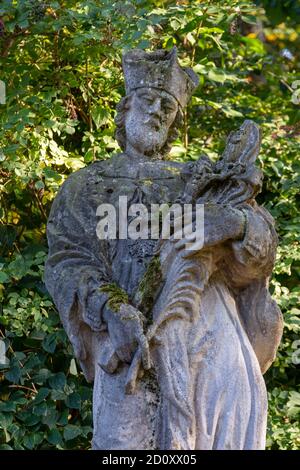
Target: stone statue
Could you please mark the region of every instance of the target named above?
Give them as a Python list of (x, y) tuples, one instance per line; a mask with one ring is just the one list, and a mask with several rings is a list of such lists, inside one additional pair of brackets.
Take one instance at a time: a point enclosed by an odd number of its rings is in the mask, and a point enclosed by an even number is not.
[[(117, 107), (116, 136), (123, 152), (105, 161), (98, 161), (71, 175), (63, 185), (53, 204), (47, 226), (49, 253), (45, 273), (46, 285), (58, 309), (64, 326), (87, 380), (94, 381), (93, 404), (93, 449), (263, 449), (265, 445), (267, 402), (266, 388), (262, 375), (272, 363), (282, 334), (282, 320), (280, 310), (269, 295), (268, 284), (274, 263), (277, 241), (273, 218), (254, 201), (261, 188), (262, 172), (255, 164), (260, 146), (260, 131), (254, 122), (245, 121), (239, 130), (229, 135), (225, 151), (216, 164), (203, 155), (195, 162), (180, 163), (167, 160), (167, 155), (182, 120), (183, 111), (198, 82), (192, 70), (180, 67), (174, 50), (147, 53), (139, 50), (128, 51), (123, 58), (126, 94)], [(99, 205), (112, 204), (119, 220), (137, 222), (128, 208), (163, 204), (190, 204), (204, 207), (204, 235), (201, 245), (196, 243), (196, 230), (190, 230), (184, 238), (177, 237), (176, 215), (173, 219), (170, 237), (162, 237), (160, 223), (158, 237), (129, 238), (119, 229), (117, 237), (98, 237)], [(126, 196), (126, 209), (118, 202)], [(196, 225), (191, 217), (190, 228)]]

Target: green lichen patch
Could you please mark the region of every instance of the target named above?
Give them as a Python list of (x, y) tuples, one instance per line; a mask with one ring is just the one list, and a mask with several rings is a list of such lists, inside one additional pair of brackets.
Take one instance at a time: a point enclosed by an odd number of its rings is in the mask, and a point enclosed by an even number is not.
[(142, 181), (145, 186), (151, 186), (153, 183), (153, 181), (149, 179), (146, 179)]
[(108, 300), (107, 304), (110, 309), (116, 312), (118, 312), (121, 306), (121, 304), (129, 304), (129, 300), (128, 295), (125, 290), (124, 290), (114, 283), (110, 283), (104, 285), (99, 288), (100, 291), (107, 294), (108, 298)]
[(181, 171), (181, 169), (177, 167), (170, 166), (166, 166), (165, 165), (164, 170), (168, 171), (174, 175), (180, 175)]

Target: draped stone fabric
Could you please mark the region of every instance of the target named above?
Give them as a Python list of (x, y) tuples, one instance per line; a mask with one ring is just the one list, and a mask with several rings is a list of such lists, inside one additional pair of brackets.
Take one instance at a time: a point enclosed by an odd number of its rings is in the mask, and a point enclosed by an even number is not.
[[(205, 266), (205, 276), (197, 310), (188, 318), (176, 318), (159, 329), (151, 349), (154, 368), (137, 381), (135, 393), (129, 395), (124, 392), (129, 366), (121, 363), (113, 375), (106, 372), (99, 366), (112, 349), (103, 313), (108, 311), (106, 294), (100, 292), (99, 287), (114, 281), (133, 298), (138, 285), (151, 259), (155, 245), (148, 240), (99, 240), (96, 231), (98, 220), (96, 209), (102, 203), (112, 203), (117, 209), (119, 196), (128, 196), (128, 202), (142, 202), (148, 207), (152, 204), (173, 203), (182, 193), (191, 174), (192, 166), (169, 161), (142, 160), (133, 162), (126, 154), (121, 154), (108, 161), (97, 162), (75, 173), (65, 182), (53, 204), (47, 227), (49, 253), (45, 273), (46, 286), (53, 298), (87, 380), (95, 380), (93, 405), (94, 427), (93, 449), (263, 449), (265, 444), (267, 399), (264, 381), (262, 375), (272, 362), (280, 339), (282, 322), (279, 310), (268, 292), (268, 282), (273, 266), (277, 240), (272, 217), (255, 203), (242, 205), (247, 220), (244, 240), (232, 242), (199, 253), (199, 265)], [(173, 248), (171, 242), (166, 242), (161, 253), (165, 277), (163, 291), (153, 309), (153, 318), (157, 317), (174, 286), (172, 282), (181, 259), (167, 256)]]

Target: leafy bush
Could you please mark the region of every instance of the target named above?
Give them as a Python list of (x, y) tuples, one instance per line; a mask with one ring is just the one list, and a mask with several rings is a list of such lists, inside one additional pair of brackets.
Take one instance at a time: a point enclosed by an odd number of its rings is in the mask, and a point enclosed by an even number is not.
[(6, 349), (7, 360), (1, 357), (0, 382), (0, 445), (2, 449), (87, 449), (91, 438), (91, 389), (77, 367), (68, 341), (59, 321), (58, 315), (43, 285), (43, 267), (46, 254), (45, 226), (51, 203), (59, 187), (69, 174), (97, 159), (108, 159), (118, 148), (113, 138), (115, 107), (124, 91), (121, 69), (121, 51), (134, 47), (146, 49), (178, 47), (182, 64), (193, 67), (200, 77), (200, 85), (187, 111), (181, 140), (175, 142), (171, 155), (176, 160), (196, 159), (203, 152), (214, 158), (223, 150), (226, 135), (246, 118), (253, 119), (262, 126), (263, 142), (260, 159), (265, 175), (264, 189), (259, 199), (276, 218), (280, 242), (277, 264), (271, 284), (272, 292), (282, 309), (285, 321), (285, 334), (275, 363), (266, 376), (270, 400), (268, 449), (300, 449), (300, 407), (299, 374), (295, 364), (300, 360), (299, 259), (299, 178), (300, 95), (294, 82), (300, 79), (300, 28), (295, 19), (299, 1), (209, 1), (186, 0), (176, 1), (126, 0), (76, 1), (2, 0), (0, 8), (0, 78), (6, 85), (6, 104), (0, 104), (0, 177), (1, 197), (0, 220), (0, 293), (1, 301), (0, 354)]

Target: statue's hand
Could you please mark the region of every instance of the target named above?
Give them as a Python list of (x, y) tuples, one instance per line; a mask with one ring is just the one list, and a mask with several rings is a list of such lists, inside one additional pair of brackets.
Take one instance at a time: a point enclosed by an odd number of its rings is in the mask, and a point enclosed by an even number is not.
[[(219, 204), (205, 204), (204, 209), (204, 240), (203, 238), (203, 234), (197, 235), (194, 229), (195, 224), (194, 223), (186, 230), (190, 235), (177, 241), (175, 239), (175, 248), (179, 250), (184, 249), (189, 243), (189, 248), (186, 252), (186, 256), (193, 255), (194, 252), (204, 248), (211, 247), (229, 240), (238, 240), (243, 238), (245, 230), (245, 224), (246, 222), (244, 213), (241, 211), (232, 207)], [(194, 244), (194, 247), (190, 244)]]
[(134, 354), (139, 346), (142, 353), (142, 361), (144, 369), (151, 369), (150, 358), (149, 345), (144, 333), (143, 328), (144, 318), (142, 313), (131, 305), (127, 304), (122, 304), (118, 312), (108, 311), (105, 316), (105, 321), (107, 322), (110, 339), (117, 355), (122, 362), (131, 363)]

